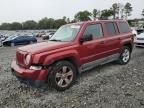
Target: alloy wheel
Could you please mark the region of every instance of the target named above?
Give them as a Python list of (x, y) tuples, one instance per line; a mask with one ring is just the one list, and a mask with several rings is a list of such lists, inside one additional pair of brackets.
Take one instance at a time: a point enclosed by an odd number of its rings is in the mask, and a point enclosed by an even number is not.
[(122, 55), (122, 59), (124, 63), (125, 61), (125, 63), (129, 61), (130, 57), (130, 53), (128, 49), (125, 49)]
[(62, 87), (66, 87), (72, 82), (74, 74), (73, 76), (73, 72), (71, 68), (67, 66), (64, 66), (60, 68), (60, 69), (56, 74), (55, 80), (58, 86)]

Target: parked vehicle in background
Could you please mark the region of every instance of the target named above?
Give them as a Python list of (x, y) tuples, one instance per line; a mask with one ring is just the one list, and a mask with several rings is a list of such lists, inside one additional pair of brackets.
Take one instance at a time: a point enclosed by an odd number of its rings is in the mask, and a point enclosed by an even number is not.
[(0, 47), (2, 47), (2, 41), (0, 36)]
[(110, 62), (115, 61), (119, 61), (120, 64), (124, 65), (128, 63), (130, 59), (133, 48), (133, 43), (134, 37), (131, 31), (127, 22), (122, 20), (104, 20), (100, 21), (91, 21), (71, 24), (65, 25), (60, 28), (49, 40), (48, 42), (45, 42), (18, 48), (16, 54), (16, 59), (11, 63), (12, 73), (16, 76), (21, 80), (30, 80), (32, 84), (39, 86), (43, 83), (48, 82), (51, 86), (60, 91), (68, 89), (72, 85), (76, 78), (78, 74), (82, 72), (92, 68), (98, 65), (101, 65)]
[(48, 32), (50, 33), (46, 33), (45, 35), (42, 35), (43, 40), (47, 40), (51, 38), (54, 34), (56, 32)]
[(144, 47), (144, 33), (140, 33), (142, 34), (137, 35), (135, 39), (135, 42), (136, 46), (140, 47)]
[(6, 40), (8, 37), (9, 36), (2, 35), (0, 36), (1, 40), (2, 41)]
[(40, 32), (35, 36), (38, 37), (42, 37), (42, 35), (45, 35), (45, 32), (43, 31), (41, 32)]
[(137, 33), (140, 34), (144, 32), (144, 28), (140, 28), (142, 29), (137, 29)]
[(25, 36), (12, 36), (8, 37), (4, 42), (3, 40), (3, 45), (6, 46), (10, 46), (23, 45), (35, 43), (37, 42), (37, 39), (35, 37), (31, 36), (27, 36), (23, 35)]
[(51, 29), (53, 30), (48, 30), (47, 33), (52, 32), (56, 33), (54, 32), (58, 31), (55, 29)]

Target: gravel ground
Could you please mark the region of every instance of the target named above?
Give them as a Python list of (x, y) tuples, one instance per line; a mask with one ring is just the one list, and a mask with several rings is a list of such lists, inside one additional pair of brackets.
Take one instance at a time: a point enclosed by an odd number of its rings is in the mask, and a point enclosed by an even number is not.
[(86, 72), (82, 73), (77, 79), (76, 83), (69, 89), (63, 92), (59, 92), (53, 89), (50, 89), (46, 87), (40, 89), (36, 88), (20, 83), (11, 73), (10, 68), (10, 64), (12, 60), (15, 56), (16, 47), (12, 48), (9, 47), (5, 48), (0, 48), (0, 108), (144, 108), (144, 48), (135, 48), (133, 52), (131, 61), (126, 65), (122, 66), (118, 64), (114, 63), (110, 63), (105, 65), (96, 67), (96, 68)]

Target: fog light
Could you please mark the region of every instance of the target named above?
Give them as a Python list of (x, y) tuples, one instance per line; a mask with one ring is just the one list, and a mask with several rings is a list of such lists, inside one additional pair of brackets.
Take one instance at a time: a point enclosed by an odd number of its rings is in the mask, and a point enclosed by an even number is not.
[(42, 68), (42, 66), (30, 66), (30, 69), (33, 70), (41, 70)]

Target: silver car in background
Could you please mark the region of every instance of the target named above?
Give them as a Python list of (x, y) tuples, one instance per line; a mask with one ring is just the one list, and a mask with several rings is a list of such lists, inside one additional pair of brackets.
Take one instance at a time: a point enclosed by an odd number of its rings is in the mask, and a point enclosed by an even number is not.
[(140, 33), (142, 34), (137, 35), (134, 42), (135, 42), (136, 46), (143, 47), (144, 47), (144, 33)]
[(0, 36), (0, 47), (2, 47), (2, 41)]

